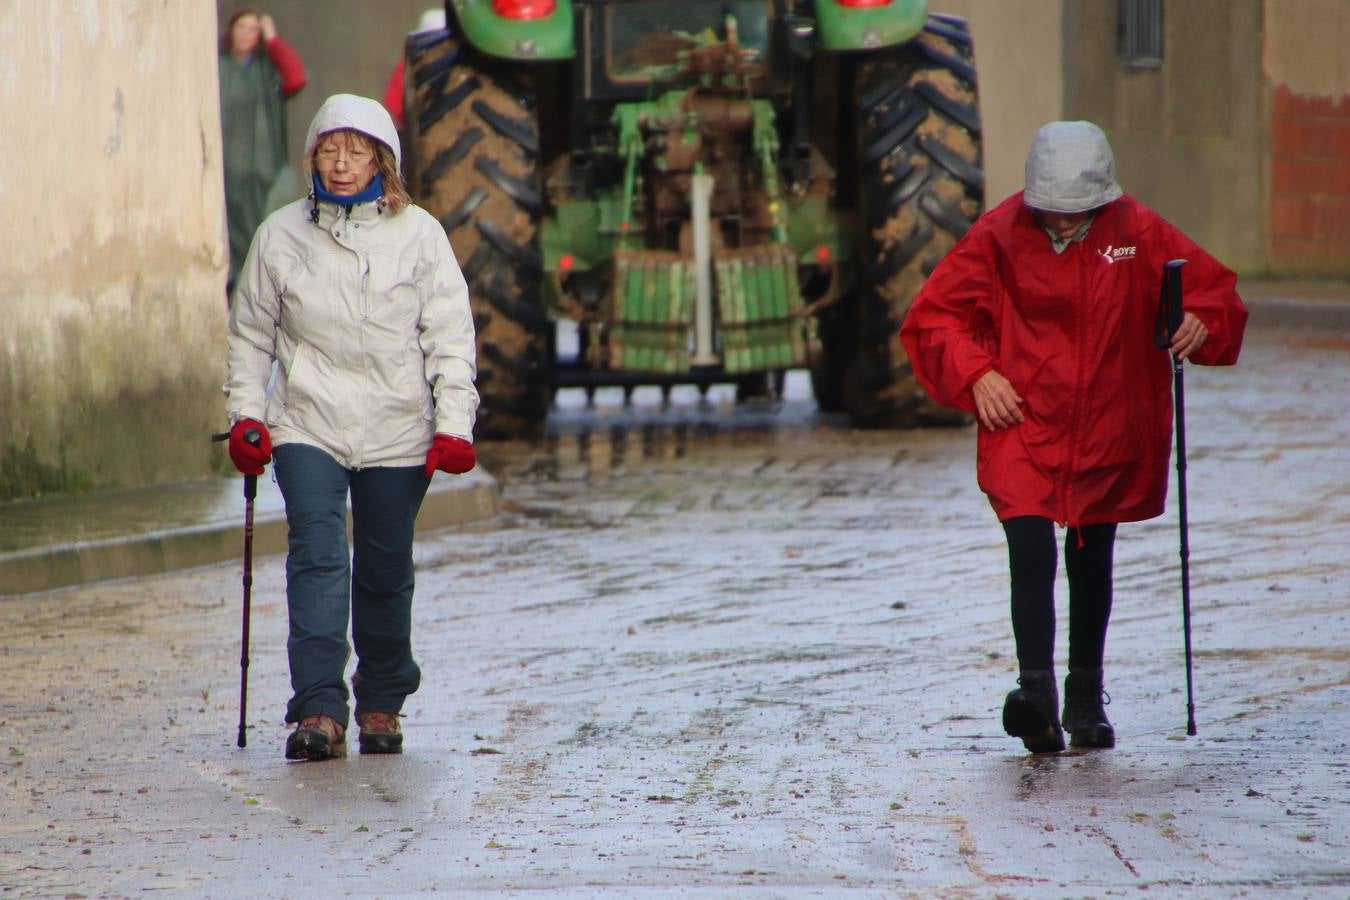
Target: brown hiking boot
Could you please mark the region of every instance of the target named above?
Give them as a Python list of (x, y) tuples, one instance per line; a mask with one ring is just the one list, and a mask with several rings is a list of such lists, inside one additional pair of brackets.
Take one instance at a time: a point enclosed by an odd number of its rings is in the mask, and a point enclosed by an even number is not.
[(346, 756), (345, 728), (330, 717), (322, 715), (312, 715), (303, 717), (286, 741), (285, 754), (287, 759), (317, 761)]
[(402, 752), (402, 740), (401, 727), (398, 714), (378, 711), (364, 711), (358, 709), (354, 715), (360, 728), (359, 743), (361, 753), (394, 754)]

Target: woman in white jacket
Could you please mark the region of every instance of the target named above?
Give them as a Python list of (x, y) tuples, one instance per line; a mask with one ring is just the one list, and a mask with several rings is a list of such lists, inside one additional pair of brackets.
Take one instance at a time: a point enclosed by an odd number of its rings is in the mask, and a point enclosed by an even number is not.
[[(340, 93), (325, 100), (308, 129), (305, 165), (312, 193), (269, 216), (255, 234), (232, 298), (229, 325), (229, 379), (224, 388), (231, 427), (229, 456), (244, 474), (260, 474), (272, 458), (288, 521), (287, 593), (289, 616), (288, 652), (293, 693), (285, 718), (297, 726), (286, 742), (286, 758), (314, 760), (345, 755), (349, 711), (346, 672), (348, 616), (358, 663), (352, 681), (362, 752), (401, 753), (399, 715), (405, 698), (419, 687), (420, 671), (411, 653), (412, 545), (415, 518), (433, 472), (465, 473), (475, 465), (472, 434), (476, 411), (474, 332), (466, 284), (443, 230), (435, 219), (411, 202), (400, 177), (400, 143), (391, 117), (375, 100)], [(345, 522), (348, 496), (353, 514), (354, 550), (348, 547)], [(244, 439), (250, 428), (261, 434), (255, 446)]]

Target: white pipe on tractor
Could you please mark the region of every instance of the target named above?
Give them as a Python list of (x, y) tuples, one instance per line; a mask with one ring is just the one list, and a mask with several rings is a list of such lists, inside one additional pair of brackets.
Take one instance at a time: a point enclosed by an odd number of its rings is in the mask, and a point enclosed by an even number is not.
[(712, 289), (710, 235), (710, 200), (714, 185), (714, 178), (707, 174), (696, 174), (692, 176), (691, 197), (691, 209), (695, 270), (695, 348), (691, 364), (697, 366), (717, 365), (718, 360), (713, 351), (712, 328)]

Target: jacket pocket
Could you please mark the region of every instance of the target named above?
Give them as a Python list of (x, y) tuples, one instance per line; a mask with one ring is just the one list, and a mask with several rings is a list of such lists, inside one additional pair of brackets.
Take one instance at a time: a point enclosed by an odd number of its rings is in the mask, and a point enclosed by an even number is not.
[(311, 367), (308, 363), (308, 345), (303, 343), (297, 343), (290, 365), (285, 371), (286, 390), (285, 405), (289, 408), (294, 405), (295, 400), (311, 396), (312, 392), (306, 388), (305, 378)]
[(401, 396), (404, 400), (408, 411), (427, 421), (433, 419), (433, 400), (431, 387), (427, 381), (425, 371), (425, 361), (420, 351), (409, 351), (400, 355), (398, 366), (398, 381)]
[(330, 437), (333, 423), (327, 421), (328, 417), (322, 407), (325, 390), (313, 358), (313, 350), (306, 343), (297, 343), (288, 368), (278, 374), (276, 394), (281, 406), (279, 421), (319, 438)]

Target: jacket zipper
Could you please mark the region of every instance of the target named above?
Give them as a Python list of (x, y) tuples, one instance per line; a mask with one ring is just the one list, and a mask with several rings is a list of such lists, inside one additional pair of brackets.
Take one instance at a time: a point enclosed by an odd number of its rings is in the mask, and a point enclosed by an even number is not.
[[(362, 366), (366, 366), (368, 359), (366, 341), (366, 324), (369, 319), (369, 291), (370, 265), (368, 256), (358, 250), (357, 256), (361, 272), (360, 289), (360, 325), (358, 329)], [(361, 469), (359, 453), (353, 452), (353, 470)], [(361, 447), (364, 448), (364, 434), (362, 434)]]
[(369, 312), (370, 308), (368, 287), (369, 285), (370, 269), (369, 258), (364, 254), (358, 254), (361, 267), (361, 313), (363, 322), (369, 319)]
[(1070, 422), (1068, 455), (1064, 475), (1062, 516), (1065, 527), (1075, 527), (1079, 524), (1070, 520), (1074, 479), (1076, 473), (1080, 434), (1080, 423), (1083, 391), (1084, 363), (1086, 355), (1087, 306), (1089, 296), (1088, 269), (1083, 263), (1085, 241), (1078, 241), (1074, 246), (1078, 271), (1078, 301), (1073, 306), (1077, 343), (1075, 365), (1074, 397)]

